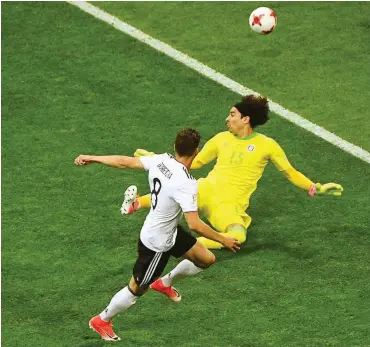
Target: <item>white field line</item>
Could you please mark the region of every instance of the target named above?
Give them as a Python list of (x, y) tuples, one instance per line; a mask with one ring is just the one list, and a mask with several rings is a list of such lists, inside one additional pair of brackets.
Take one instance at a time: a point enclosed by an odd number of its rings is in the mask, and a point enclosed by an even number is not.
[[(258, 93), (242, 85), (196, 60), (164, 43), (150, 36), (104, 11), (92, 5), (85, 1), (67, 1), (71, 4), (78, 7), (85, 12), (109, 24), (118, 30), (127, 34), (176, 60), (212, 80), (241, 95), (252, 94), (259, 95)], [(329, 142), (356, 157), (361, 159), (370, 164), (370, 153), (363, 149), (347, 141), (319, 126), (309, 121), (297, 114), (286, 109), (273, 101), (269, 100), (270, 110), (289, 121), (302, 128)]]

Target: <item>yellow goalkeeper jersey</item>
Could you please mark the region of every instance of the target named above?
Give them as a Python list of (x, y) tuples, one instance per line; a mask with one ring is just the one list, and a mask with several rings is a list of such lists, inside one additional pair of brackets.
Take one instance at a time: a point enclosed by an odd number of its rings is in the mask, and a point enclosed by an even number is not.
[(217, 161), (214, 167), (205, 180), (216, 189), (218, 198), (214, 201), (221, 201), (222, 197), (226, 196), (241, 205), (244, 210), (248, 207), (250, 195), (256, 190), (258, 180), (260, 179), (267, 164), (270, 160), (279, 171), (284, 171), (292, 167), (282, 149), (276, 141), (262, 134), (255, 132), (250, 136), (245, 138), (239, 138), (227, 131), (218, 134), (208, 141), (196, 157), (191, 168), (199, 168), (217, 158)]

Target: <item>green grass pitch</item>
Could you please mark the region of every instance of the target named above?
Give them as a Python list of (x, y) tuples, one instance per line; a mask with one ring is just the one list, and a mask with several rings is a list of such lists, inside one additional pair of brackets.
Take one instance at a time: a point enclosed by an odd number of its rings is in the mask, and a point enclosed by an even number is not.
[[(158, 152), (171, 151), (175, 133), (187, 125), (201, 131), (203, 142), (222, 129), (229, 107), (240, 98), (235, 94), (66, 3), (60, 2), (4, 2), (2, 8), (2, 345), (6, 347), (96, 347), (107, 346), (88, 327), (88, 319), (102, 310), (115, 292), (129, 280), (136, 255), (136, 241), (146, 211), (122, 218), (119, 209), (125, 187), (135, 183), (143, 193), (148, 190), (145, 172), (124, 171), (98, 166), (80, 168), (73, 165), (74, 157), (81, 153), (108, 154), (131, 154), (139, 146)], [(272, 166), (267, 168), (252, 199), (249, 212), (253, 219), (246, 246), (236, 255), (226, 251), (215, 251), (218, 262), (202, 274), (178, 283), (183, 299), (180, 305), (173, 305), (157, 293), (150, 292), (131, 309), (115, 320), (115, 329), (122, 339), (118, 346), (243, 347), (370, 346), (369, 224), (370, 166), (363, 162), (272, 114), (271, 121), (259, 131), (276, 139), (283, 147), (293, 165), (316, 182), (336, 181), (345, 187), (342, 199), (310, 198), (289, 183)], [(267, 3), (278, 12), (279, 22), (276, 31), (267, 37), (254, 36), (247, 27), (249, 12), (262, 3), (121, 3), (97, 3), (100, 7), (207, 64), (348, 140), (369, 150), (369, 34), (369, 3)], [(192, 173), (199, 178), (209, 172), (209, 167)]]

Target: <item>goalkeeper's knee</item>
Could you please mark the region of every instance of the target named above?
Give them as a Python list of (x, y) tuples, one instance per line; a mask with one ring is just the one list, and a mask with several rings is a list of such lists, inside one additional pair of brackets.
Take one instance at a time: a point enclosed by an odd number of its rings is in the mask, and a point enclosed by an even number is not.
[(229, 230), (224, 234), (223, 235), (227, 236), (232, 237), (238, 241), (238, 242), (243, 243), (246, 241), (247, 234), (247, 230), (243, 228), (239, 228), (241, 229), (235, 229)]

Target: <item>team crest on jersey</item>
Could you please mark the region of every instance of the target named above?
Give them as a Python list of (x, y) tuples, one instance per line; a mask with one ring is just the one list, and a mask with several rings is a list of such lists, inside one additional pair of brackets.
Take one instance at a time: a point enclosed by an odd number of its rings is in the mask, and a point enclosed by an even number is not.
[(255, 148), (255, 145), (251, 144), (249, 145), (248, 145), (247, 149), (249, 152), (253, 152)]

